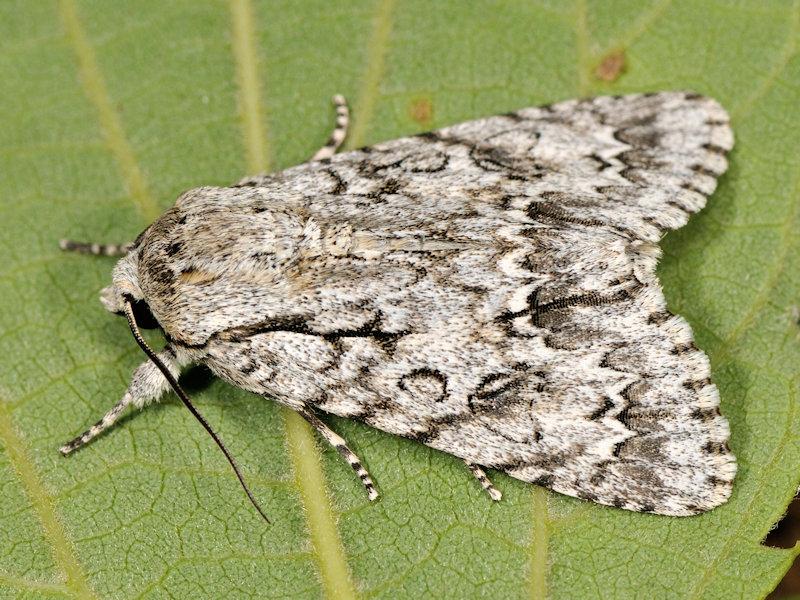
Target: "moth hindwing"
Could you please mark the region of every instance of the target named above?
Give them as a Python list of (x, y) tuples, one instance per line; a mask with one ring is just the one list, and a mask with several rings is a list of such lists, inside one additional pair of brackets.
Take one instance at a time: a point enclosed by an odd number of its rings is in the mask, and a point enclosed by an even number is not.
[[(360, 459), (316, 415), (328, 411), (461, 457), (494, 498), (501, 497), (480, 467), (487, 467), (564, 494), (630, 510), (688, 516), (718, 506), (729, 497), (737, 463), (728, 446), (729, 431), (704, 353), (696, 347), (687, 321), (669, 313), (655, 274), (660, 236), (685, 224), (689, 215), (702, 209), (727, 165), (725, 156), (734, 144), (726, 113), (715, 101), (686, 91), (575, 100), (472, 121), (335, 155), (347, 124), (347, 108), (339, 97), (336, 133), (311, 162), (270, 175), (250, 177), (231, 187), (202, 187), (188, 191), (132, 244), (112, 248), (124, 253), (102, 298), (108, 311), (150, 314), (169, 340), (157, 357), (172, 375), (189, 363), (201, 363), (232, 384), (284, 404), (302, 414), (354, 467), (372, 499), (378, 495)], [(124, 399), (93, 428), (61, 450), (69, 452), (113, 423), (127, 404), (143, 405), (167, 391), (167, 379), (149, 360), (136, 370)]]

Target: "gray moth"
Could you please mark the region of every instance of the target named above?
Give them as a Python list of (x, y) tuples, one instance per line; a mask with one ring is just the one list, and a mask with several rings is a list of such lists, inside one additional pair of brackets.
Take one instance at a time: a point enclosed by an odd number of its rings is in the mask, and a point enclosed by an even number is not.
[(736, 465), (706, 355), (695, 346), (688, 322), (669, 312), (655, 273), (659, 239), (701, 209), (727, 166), (726, 155), (734, 143), (727, 113), (713, 100), (687, 91), (567, 101), (472, 121), (335, 155), (344, 137), (348, 110), (339, 96), (337, 127), (330, 141), (307, 163), (274, 174), (250, 177), (230, 187), (202, 187), (187, 191), (131, 244), (111, 247), (62, 242), (63, 248), (122, 255), (101, 298), (107, 310), (127, 315), (138, 341), (137, 324), (150, 320), (164, 331), (166, 347), (136, 369), (124, 398), (88, 431), (60, 449), (66, 454), (111, 426), (130, 403), (141, 408), (175, 387), (181, 368), (199, 362), (231, 384), (276, 401), (300, 413), (349, 461), (373, 500), (378, 494), (366, 469), (344, 441), (316, 416), (328, 412), (419, 442), (461, 458), (494, 499), (501, 498), (482, 467), (571, 496), (628, 510), (690, 516), (722, 504), (730, 496)]

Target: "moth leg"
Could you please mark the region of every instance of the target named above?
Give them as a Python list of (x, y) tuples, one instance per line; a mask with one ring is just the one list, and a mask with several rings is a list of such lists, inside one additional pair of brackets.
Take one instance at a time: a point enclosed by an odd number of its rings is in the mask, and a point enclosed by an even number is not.
[(325, 145), (316, 152), (309, 160), (312, 161), (327, 159), (332, 157), (344, 141), (349, 123), (349, 110), (344, 96), (338, 94), (333, 97), (333, 102), (336, 108), (337, 119), (335, 128)]
[(115, 256), (123, 256), (129, 253), (134, 248), (134, 243), (130, 242), (119, 245), (106, 245), (78, 242), (66, 239), (62, 239), (59, 244), (62, 250), (94, 255)]
[(464, 461), (468, 468), (480, 483), (494, 501), (500, 501), (502, 498), (502, 494), (491, 482), (483, 469), (477, 465), (474, 464), (467, 461)]
[[(119, 418), (126, 407), (132, 404), (140, 408), (157, 399), (166, 391), (170, 389), (169, 383), (153, 362), (148, 360), (139, 365), (134, 372), (127, 390), (122, 399), (113, 406), (100, 420), (79, 436), (58, 448), (64, 456), (87, 443), (114, 424)], [(177, 378), (181, 366), (170, 347), (166, 346), (158, 355), (161, 360)]]
[[(307, 162), (332, 158), (345, 139), (349, 123), (349, 110), (344, 96), (338, 94), (333, 97), (337, 118), (334, 130), (325, 145), (316, 152)], [(264, 185), (269, 179), (269, 175), (260, 174), (245, 177), (234, 184), (234, 187), (256, 187)]]
[(331, 444), (348, 463), (353, 469), (362, 482), (365, 488), (370, 501), (377, 499), (379, 495), (369, 474), (359, 458), (348, 446), (346, 440), (333, 431), (304, 406), (294, 409), (314, 427), (327, 442)]

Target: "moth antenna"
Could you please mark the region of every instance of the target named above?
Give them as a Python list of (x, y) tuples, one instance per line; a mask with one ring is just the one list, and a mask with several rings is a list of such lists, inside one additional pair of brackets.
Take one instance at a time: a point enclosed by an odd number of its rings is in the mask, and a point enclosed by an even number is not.
[(203, 416), (198, 412), (181, 386), (166, 366), (149, 346), (143, 338), (134, 317), (132, 305), (130, 297), (124, 295), (124, 311), (131, 331), (136, 341), (148, 357), (162, 373), (174, 391), (191, 413), (201, 424), (221, 450), (230, 464), (249, 499), (262, 518), (269, 524), (271, 523), (249, 489), (232, 456), (222, 441)]

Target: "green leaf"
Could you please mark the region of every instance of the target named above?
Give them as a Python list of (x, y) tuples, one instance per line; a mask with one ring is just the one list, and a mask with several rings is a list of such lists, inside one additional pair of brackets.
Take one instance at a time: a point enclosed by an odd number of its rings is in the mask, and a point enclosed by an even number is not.
[[(330, 597), (701, 598), (763, 597), (775, 586), (798, 552), (762, 547), (760, 543), (788, 505), (800, 481), (800, 397), (800, 70), (798, 2), (555, 1), (515, 2), (409, 1), (119, 2), (5, 0), (0, 6), (0, 190), (0, 299), (0, 502), (0, 598)], [(689, 320), (712, 365), (740, 468), (730, 502), (703, 516), (679, 518), (637, 514), (575, 500), (493, 473), (505, 500), (492, 503), (456, 458), (342, 419), (328, 419), (367, 463), (384, 497), (371, 505), (348, 466), (289, 411), (192, 370), (183, 378), (197, 405), (228, 444), (274, 525), (266, 526), (250, 506), (222, 455), (174, 396), (135, 415), (66, 460), (56, 448), (95, 420), (122, 395), (132, 371), (143, 359), (123, 321), (103, 311), (96, 293), (109, 282), (113, 259), (64, 254), (57, 247), (61, 237), (113, 243), (131, 240), (186, 188), (232, 182), (246, 174), (300, 163), (324, 142), (334, 122), (330, 96), (345, 93), (355, 114), (350, 147), (520, 108), (579, 96), (686, 88), (713, 96), (731, 111), (737, 141), (727, 172), (705, 211), (663, 241), (662, 282), (671, 307)], [(605, 56), (624, 52), (626, 68), (610, 83), (594, 76)]]

